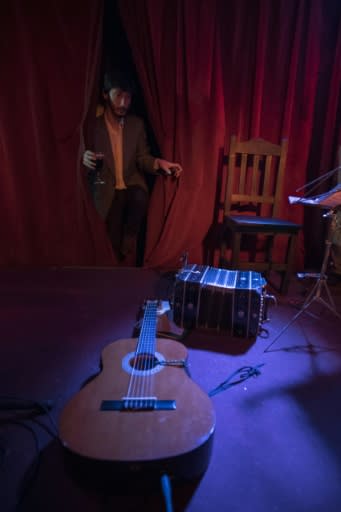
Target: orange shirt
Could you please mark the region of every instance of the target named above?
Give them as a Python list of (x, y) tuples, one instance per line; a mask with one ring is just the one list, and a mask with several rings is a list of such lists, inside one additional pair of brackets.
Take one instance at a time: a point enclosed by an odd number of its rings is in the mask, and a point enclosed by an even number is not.
[(107, 111), (105, 111), (104, 116), (105, 123), (108, 131), (110, 141), (114, 159), (115, 165), (115, 189), (127, 189), (123, 176), (123, 133), (124, 121), (123, 117), (120, 121), (115, 121), (112, 117), (108, 115)]

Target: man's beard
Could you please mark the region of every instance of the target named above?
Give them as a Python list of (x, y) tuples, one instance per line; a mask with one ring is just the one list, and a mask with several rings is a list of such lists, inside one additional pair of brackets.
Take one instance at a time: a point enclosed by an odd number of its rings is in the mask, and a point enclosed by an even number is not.
[(126, 116), (128, 111), (128, 109), (124, 107), (116, 107), (109, 102), (107, 102), (109, 108), (111, 112), (115, 117), (122, 118)]
[(125, 108), (118, 108), (114, 109), (114, 114), (118, 117), (125, 117), (127, 113), (127, 109)]

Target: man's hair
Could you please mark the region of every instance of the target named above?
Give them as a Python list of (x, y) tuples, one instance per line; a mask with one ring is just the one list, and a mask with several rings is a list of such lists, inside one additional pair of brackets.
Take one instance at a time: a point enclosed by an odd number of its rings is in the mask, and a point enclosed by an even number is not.
[(131, 77), (127, 74), (120, 70), (112, 70), (105, 72), (103, 82), (103, 92), (108, 94), (110, 90), (114, 88), (118, 88), (126, 92), (129, 92), (132, 96), (135, 92), (135, 86), (134, 82)]

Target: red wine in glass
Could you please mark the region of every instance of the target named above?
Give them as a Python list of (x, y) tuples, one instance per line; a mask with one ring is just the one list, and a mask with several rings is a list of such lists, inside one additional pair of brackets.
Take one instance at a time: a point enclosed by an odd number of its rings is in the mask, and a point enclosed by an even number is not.
[(97, 152), (95, 153), (96, 157), (95, 164), (96, 173), (96, 177), (94, 183), (97, 184), (105, 184), (105, 182), (101, 174), (101, 170), (103, 169), (104, 155), (103, 153)]

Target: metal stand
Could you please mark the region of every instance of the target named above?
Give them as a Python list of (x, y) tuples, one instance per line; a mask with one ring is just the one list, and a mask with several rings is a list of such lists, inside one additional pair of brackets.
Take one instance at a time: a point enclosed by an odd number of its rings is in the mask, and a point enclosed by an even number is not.
[[(276, 336), (270, 345), (266, 348), (264, 352), (268, 352), (270, 348), (277, 340), (299, 317), (303, 313), (315, 302), (318, 302), (327, 308), (336, 316), (341, 320), (341, 314), (336, 309), (335, 303), (333, 299), (327, 283), (327, 276), (326, 272), (330, 256), (330, 253), (336, 221), (336, 214), (334, 210), (331, 210), (322, 216), (332, 219), (331, 220), (328, 237), (325, 243), (325, 251), (322, 266), (319, 274), (298, 274), (302, 277), (317, 277), (317, 281), (298, 312), (282, 329)], [(323, 299), (321, 295), (324, 289), (328, 300)]]

